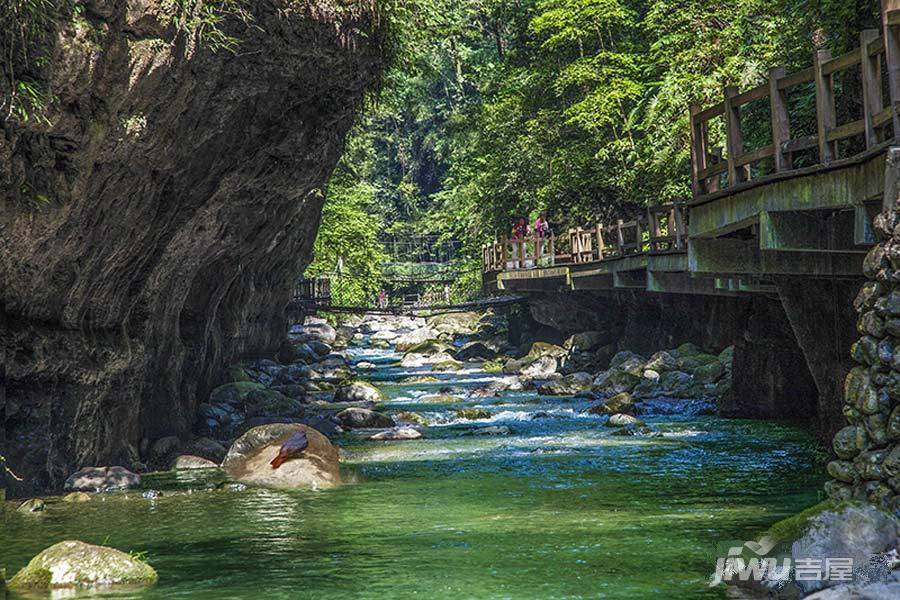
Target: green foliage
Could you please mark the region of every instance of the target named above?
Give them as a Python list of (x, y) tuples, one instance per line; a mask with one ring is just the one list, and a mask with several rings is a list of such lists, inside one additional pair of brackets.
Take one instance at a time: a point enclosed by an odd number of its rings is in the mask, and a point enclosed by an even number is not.
[(252, 16), (244, 7), (246, 0), (173, 0), (175, 11), (173, 17), (173, 24), (178, 32), (188, 37), (195, 37), (201, 45), (208, 47), (214, 52), (221, 50), (235, 52), (240, 42), (238, 38), (227, 35), (223, 29), (223, 23), (230, 18), (235, 18), (249, 25), (253, 20)]
[[(386, 232), (426, 233), (463, 241), (462, 263), (478, 266), (481, 244), (509, 230), (513, 217), (546, 210), (557, 234), (572, 226), (633, 216), (647, 204), (689, 198), (689, 105), (718, 103), (727, 84), (748, 88), (764, 81), (770, 67), (781, 65), (793, 71), (811, 65), (814, 37), (838, 54), (856, 46), (860, 29), (878, 26), (878, 0), (721, 0), (402, 0), (387, 5), (393, 61), (377, 102), (372, 104), (354, 134), (354, 144), (366, 147), (366, 155), (344, 160), (327, 195), (328, 203), (349, 201)], [(789, 102), (794, 135), (805, 135), (814, 129), (815, 99), (811, 88), (796, 90)], [(749, 148), (769, 144), (768, 108), (756, 102), (746, 108), (744, 139)], [(453, 284), (453, 299), (466, 297), (481, 286), (474, 268)], [(850, 92), (838, 97), (839, 123), (859, 108), (859, 99)], [(713, 146), (723, 144), (724, 126), (714, 121), (711, 132)]]

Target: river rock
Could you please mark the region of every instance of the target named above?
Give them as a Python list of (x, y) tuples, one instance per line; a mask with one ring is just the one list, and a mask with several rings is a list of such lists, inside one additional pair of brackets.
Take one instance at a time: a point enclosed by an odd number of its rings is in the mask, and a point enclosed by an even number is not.
[(85, 492), (72, 492), (62, 497), (62, 501), (68, 503), (79, 503), (88, 502), (92, 500), (91, 495)]
[(502, 436), (508, 435), (511, 433), (511, 429), (507, 426), (501, 425), (495, 425), (493, 426), (480, 427), (472, 429), (467, 432), (468, 435), (489, 436), (493, 435)]
[(367, 439), (374, 441), (394, 441), (413, 440), (421, 438), (423, 434), (411, 427), (403, 427), (375, 433)]
[(436, 332), (427, 327), (423, 327), (404, 334), (398, 337), (395, 342), (395, 349), (399, 352), (409, 352), (412, 348), (431, 340), (435, 340), (436, 336)]
[(97, 546), (78, 541), (63, 541), (44, 550), (36, 556), (8, 582), (10, 588), (16, 590), (47, 590), (63, 588), (80, 588), (100, 586), (106, 591), (111, 586), (144, 586), (154, 584), (158, 578), (157, 574), (151, 566), (118, 550), (101, 546)]
[(492, 360), (497, 356), (497, 352), (482, 341), (472, 341), (462, 346), (454, 355), (456, 359), (461, 361), (476, 360)]
[(336, 417), (339, 421), (342, 427), (349, 429), (364, 428), (387, 428), (394, 427), (395, 423), (389, 416), (369, 409), (355, 407), (351, 407), (337, 413)]
[[(338, 452), (327, 438), (317, 430), (304, 424), (275, 423), (256, 427), (248, 431), (234, 442), (221, 466), (229, 476), (242, 483), (256, 486), (287, 489), (292, 488), (321, 488), (334, 486), (340, 483)], [(304, 431), (309, 442), (309, 446), (300, 457), (288, 460), (275, 470), (270, 464), (277, 455), (284, 441), (297, 431)]]
[(464, 368), (464, 364), (461, 362), (455, 359), (450, 355), (445, 353), (442, 353), (433, 357), (431, 369), (438, 372), (452, 371), (456, 371)]
[(428, 426), (429, 422), (427, 418), (418, 413), (409, 411), (403, 411), (395, 415), (396, 420), (403, 422), (421, 426)]
[(852, 462), (839, 460), (829, 462), (827, 466), (827, 471), (829, 475), (835, 479), (848, 483), (854, 483), (858, 477), (858, 474)]
[(631, 394), (626, 392), (622, 392), (612, 397), (607, 399), (600, 403), (589, 408), (587, 412), (591, 414), (606, 415), (611, 415), (619, 413), (634, 413), (634, 400)]
[(357, 381), (340, 387), (335, 391), (334, 398), (334, 402), (371, 402), (376, 403), (382, 401), (384, 397), (381, 391), (370, 383), (362, 381)]
[(293, 417), (300, 416), (303, 411), (303, 404), (299, 401), (288, 397), (274, 390), (267, 389), (253, 391), (245, 397), (245, 413), (248, 418), (255, 417), (278, 417), (282, 416)]
[(297, 339), (297, 341), (306, 342), (314, 340), (320, 341), (330, 345), (335, 343), (337, 335), (336, 330), (323, 320), (319, 320), (304, 324), (302, 332)]
[(165, 466), (170, 462), (173, 456), (177, 454), (182, 445), (178, 437), (174, 436), (168, 436), (159, 439), (154, 442), (151, 447), (149, 456), (151, 464), (157, 466)]
[(611, 415), (605, 425), (609, 427), (638, 427), (646, 425), (643, 421), (631, 415), (619, 413)]
[(248, 393), (253, 391), (266, 389), (264, 385), (254, 382), (232, 382), (220, 386), (212, 390), (209, 397), (209, 404), (225, 403), (233, 406), (241, 403)]
[(565, 340), (563, 347), (568, 350), (573, 350), (579, 352), (587, 352), (595, 349), (603, 345), (606, 337), (602, 332), (596, 331), (585, 331), (587, 332), (576, 333)]
[(519, 370), (519, 375), (525, 379), (546, 379), (556, 373), (558, 366), (558, 362), (553, 356), (545, 355), (537, 358)]
[(626, 351), (622, 351), (614, 355), (609, 365), (609, 370), (620, 371), (625, 372), (638, 377), (642, 374), (647, 362), (644, 358), (634, 352)]
[(428, 319), (427, 322), (429, 328), (439, 333), (445, 333), (452, 336), (471, 334), (477, 331), (480, 322), (481, 314), (474, 312), (459, 312), (455, 313), (448, 313), (434, 316)]
[(638, 376), (626, 371), (612, 369), (598, 374), (592, 385), (592, 390), (603, 395), (612, 396), (624, 392), (629, 392), (633, 390), (642, 379)]
[[(900, 539), (900, 519), (885, 511), (868, 504), (853, 504), (836, 511), (826, 511), (812, 517), (807, 524), (803, 535), (792, 544), (791, 552), (794, 563), (802, 559), (822, 560), (829, 557), (845, 557), (853, 559), (855, 583), (863, 581), (871, 576), (867, 571), (871, 557), (894, 550)], [(807, 594), (827, 586), (832, 582), (824, 581), (796, 581), (797, 585)], [(886, 571), (881, 577), (888, 576)]]
[(298, 361), (308, 365), (317, 362), (320, 357), (312, 348), (311, 343), (318, 343), (315, 341), (308, 343), (301, 343), (293, 345), (293, 352), (292, 361)]
[(218, 464), (202, 457), (190, 455), (178, 455), (172, 463), (172, 469), (177, 470), (185, 470), (208, 469), (218, 468)]
[(119, 466), (111, 467), (85, 467), (73, 474), (65, 481), (64, 489), (76, 491), (104, 491), (129, 488), (140, 484), (141, 476)]
[(676, 370), (678, 369), (678, 362), (674, 355), (666, 351), (660, 351), (653, 354), (644, 366), (644, 370), (652, 370), (659, 373)]
[(32, 498), (20, 503), (16, 509), (17, 512), (30, 513), (41, 512), (45, 510), (45, 502), (39, 498)]
[(543, 384), (538, 387), (538, 393), (545, 395), (558, 396), (575, 395), (590, 389), (593, 379), (591, 374), (584, 372), (577, 372), (566, 376), (561, 379), (549, 381)]
[(223, 460), (228, 450), (220, 443), (209, 438), (204, 437), (193, 441), (187, 445), (186, 449), (189, 454), (205, 458), (217, 464)]
[(477, 408), (466, 408), (457, 410), (455, 414), (457, 418), (468, 420), (477, 420), (488, 419), (492, 417), (492, 413), (486, 410)]

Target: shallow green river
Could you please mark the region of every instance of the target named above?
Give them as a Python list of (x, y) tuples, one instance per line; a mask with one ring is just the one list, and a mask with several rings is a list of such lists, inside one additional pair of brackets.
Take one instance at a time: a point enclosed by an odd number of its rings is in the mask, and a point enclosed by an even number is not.
[[(147, 591), (111, 596), (143, 598), (624, 598), (725, 598), (724, 591), (706, 586), (719, 542), (749, 539), (775, 521), (816, 502), (823, 476), (812, 467), (811, 437), (792, 426), (706, 417), (666, 416), (645, 419), (662, 437), (613, 437), (601, 418), (579, 415), (586, 403), (563, 398), (540, 398), (529, 392), (508, 393), (501, 398), (475, 398), (452, 405), (429, 402), (429, 395), (448, 383), (402, 385), (390, 383), (411, 372), (384, 366), (368, 373), (389, 394), (388, 411), (415, 410), (433, 420), (423, 440), (375, 443), (348, 436), (341, 442), (352, 484), (324, 492), (205, 490), (207, 482), (179, 473), (145, 477), (145, 486), (164, 491), (162, 497), (150, 501), (137, 492), (100, 496), (85, 504), (50, 503), (42, 515), (19, 515), (7, 504), (0, 533), (0, 562), (10, 576), (46, 545), (72, 538), (144, 553), (160, 574), (160, 583)], [(453, 415), (457, 408), (476, 406), (495, 413), (490, 420), (458, 422)], [(482, 372), (446, 376), (459, 391), (488, 379)], [(509, 426), (509, 435), (471, 435), (474, 429), (494, 425)], [(384, 361), (389, 354), (358, 352), (360, 359)]]

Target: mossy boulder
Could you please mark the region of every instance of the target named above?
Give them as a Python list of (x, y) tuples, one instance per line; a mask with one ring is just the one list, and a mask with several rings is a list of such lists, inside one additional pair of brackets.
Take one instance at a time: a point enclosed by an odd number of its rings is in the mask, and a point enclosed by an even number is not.
[(463, 363), (457, 360), (450, 358), (433, 363), (431, 367), (433, 371), (443, 372), (450, 371), (455, 371), (459, 370), (463, 368)]
[(83, 492), (72, 492), (62, 497), (62, 501), (68, 503), (79, 503), (88, 502), (92, 500), (91, 495), (87, 493)]
[(415, 412), (408, 411), (404, 411), (396, 414), (396, 420), (422, 426), (429, 426), (429, 420), (420, 414)]
[(342, 426), (349, 429), (362, 428), (389, 428), (395, 425), (392, 418), (382, 413), (363, 408), (351, 407), (337, 413), (336, 417)]
[(624, 413), (634, 413), (634, 401), (632, 395), (627, 392), (622, 392), (611, 397), (600, 403), (589, 408), (587, 412), (591, 414), (610, 415)]
[(487, 419), (492, 417), (492, 413), (483, 409), (471, 408), (457, 410), (455, 414), (457, 418), (469, 420), (474, 420)]
[(641, 356), (631, 351), (622, 351), (615, 354), (611, 360), (609, 366), (609, 371), (622, 371), (639, 377), (644, 371), (647, 360)]
[(402, 379), (399, 383), (408, 384), (435, 383), (440, 381), (437, 377), (430, 375), (419, 375), (417, 376), (412, 376)]
[(492, 361), (487, 361), (482, 364), (482, 369), (487, 373), (501, 373), (503, 370), (503, 364), (496, 360), (490, 360)]
[(105, 491), (129, 488), (140, 484), (141, 479), (139, 475), (119, 466), (111, 467), (85, 467), (70, 476), (64, 483), (64, 489), (74, 491)]
[(224, 384), (212, 390), (209, 397), (209, 404), (224, 403), (234, 405), (241, 404), (246, 396), (252, 392), (266, 390), (265, 386), (259, 383), (248, 381), (239, 381), (225, 384)]
[(242, 365), (232, 365), (228, 370), (228, 377), (231, 382), (248, 382), (252, 381), (250, 377), (245, 370)]
[(451, 346), (443, 342), (436, 339), (430, 339), (410, 346), (405, 352), (405, 354), (419, 354), (429, 356), (444, 352), (448, 352), (452, 350)]
[(368, 382), (360, 381), (355, 381), (351, 383), (340, 387), (335, 391), (334, 398), (334, 402), (379, 402), (384, 400), (384, 395), (378, 388)]
[(45, 511), (45, 502), (39, 498), (32, 498), (34, 499), (29, 499), (21, 503), (16, 509), (17, 512), (26, 513), (35, 513)]
[(692, 343), (689, 342), (681, 345), (672, 352), (678, 359), (682, 359), (691, 356), (701, 353), (702, 351), (699, 347)]
[(678, 369), (678, 360), (673, 354), (667, 351), (660, 351), (653, 354), (644, 366), (644, 370), (651, 370), (661, 374), (668, 371), (673, 371)]
[(631, 415), (619, 413), (612, 414), (604, 425), (608, 427), (642, 427), (646, 424), (641, 420)]
[(497, 352), (485, 343), (481, 341), (473, 341), (464, 345), (454, 353), (455, 359), (462, 361), (482, 359), (485, 360), (492, 360), (497, 356)]
[(78, 541), (63, 541), (44, 550), (35, 557), (9, 581), (9, 587), (14, 590), (33, 591), (100, 586), (106, 589), (110, 586), (150, 586), (158, 580), (158, 575), (149, 564), (116, 549), (88, 544)]
[(245, 396), (244, 400), (246, 407), (246, 413), (247, 417), (263, 416), (299, 416), (303, 411), (303, 404), (299, 401), (288, 397), (274, 390), (267, 389), (263, 390), (255, 390)]
[(591, 351), (603, 345), (606, 337), (602, 332), (596, 331), (588, 331), (575, 334), (569, 337), (564, 343), (564, 348), (578, 352), (582, 352)]
[(679, 358), (678, 363), (680, 369), (689, 373), (694, 374), (701, 368), (712, 363), (718, 363), (718, 357), (715, 355), (702, 353), (699, 353), (684, 357)]
[(694, 378), (697, 383), (714, 383), (725, 374), (725, 366), (717, 360), (699, 366), (693, 370), (693, 374)]
[(609, 396), (613, 396), (622, 392), (630, 392), (640, 383), (641, 377), (626, 371), (616, 370), (609, 370), (609, 371), (599, 374), (593, 383), (592, 387), (593, 391)]

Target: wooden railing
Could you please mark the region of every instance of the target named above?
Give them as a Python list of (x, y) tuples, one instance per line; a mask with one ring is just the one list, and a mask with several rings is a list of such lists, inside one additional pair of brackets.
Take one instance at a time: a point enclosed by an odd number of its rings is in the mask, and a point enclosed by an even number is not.
[(648, 208), (645, 213), (628, 222), (619, 220), (613, 225), (598, 224), (570, 229), (565, 239), (569, 249), (569, 253), (560, 253), (555, 234), (541, 239), (534, 237), (511, 239), (504, 236), (482, 247), (482, 268), (486, 272), (554, 266), (560, 264), (580, 264), (648, 253), (652, 254), (684, 251), (686, 247), (685, 211), (683, 205), (672, 203)]
[[(802, 152), (817, 153), (813, 164), (827, 164), (840, 159), (840, 142), (857, 138), (864, 152), (900, 134), (900, 125), (896, 108), (900, 99), (900, 42), (896, 26), (900, 23), (900, 0), (883, 0), (883, 30), (866, 30), (860, 33), (860, 47), (836, 58), (827, 50), (817, 50), (812, 67), (788, 75), (782, 67), (770, 69), (767, 83), (742, 92), (735, 87), (725, 87), (723, 101), (707, 108), (692, 105), (690, 113), (693, 197), (696, 201), (704, 196), (752, 180), (754, 167), (767, 160), (772, 163), (760, 176), (795, 170), (795, 155)], [(789, 92), (798, 86), (813, 84), (816, 102), (816, 134), (797, 137), (792, 136), (788, 107)], [(835, 105), (836, 96), (835, 75), (858, 67), (863, 112), (860, 118), (843, 124), (837, 124)], [(751, 102), (769, 100), (771, 144), (747, 150), (742, 136), (741, 110)], [(710, 121), (719, 117), (724, 118), (725, 148), (710, 148)], [(883, 72), (890, 96), (886, 104), (883, 96)]]
[(317, 307), (329, 306), (331, 302), (331, 282), (329, 277), (323, 276), (312, 278), (301, 278), (297, 280), (294, 290), (294, 301), (302, 306)]

